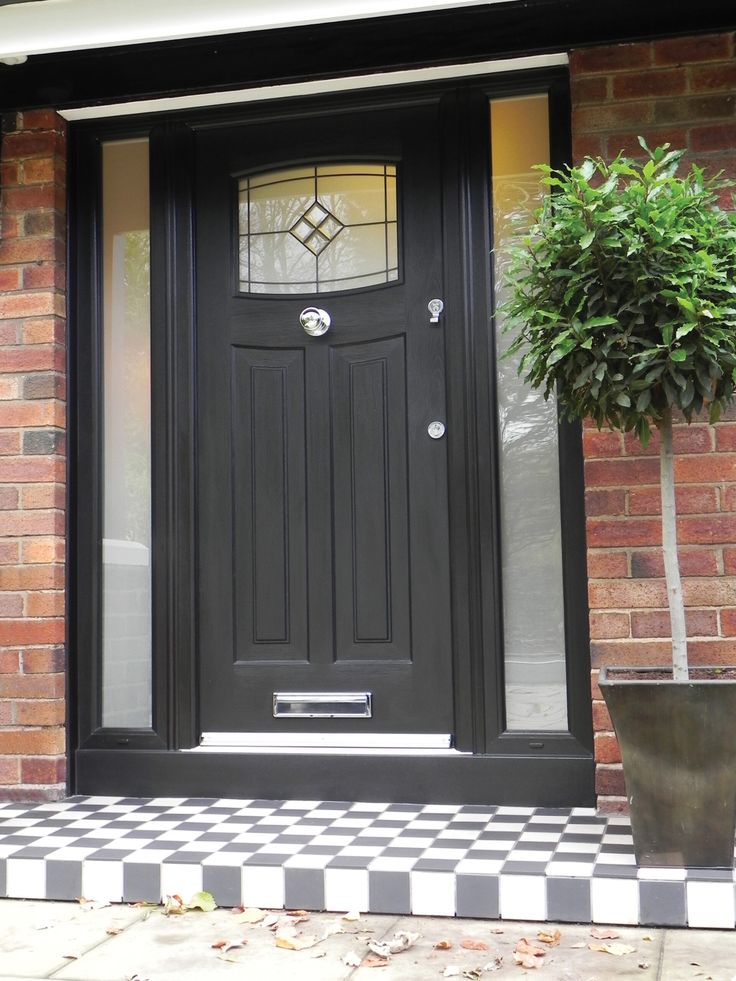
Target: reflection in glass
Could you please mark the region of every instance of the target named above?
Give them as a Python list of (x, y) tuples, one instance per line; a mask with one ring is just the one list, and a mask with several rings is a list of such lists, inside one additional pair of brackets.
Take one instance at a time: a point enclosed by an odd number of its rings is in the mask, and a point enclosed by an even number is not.
[(241, 293), (319, 293), (377, 285), (398, 279), (398, 242), (396, 190), (396, 169), (395, 165), (352, 163), (295, 168), (257, 175), (239, 180), (239, 279)]
[(103, 181), (103, 276), (104, 322), (103, 354), (104, 376), (104, 428), (102, 662), (102, 724), (107, 727), (151, 727), (151, 479), (150, 284), (148, 180), (148, 140), (105, 142), (102, 149)]
[[(568, 730), (563, 596), (557, 413), (553, 399), (546, 403), (541, 393), (530, 388), (517, 373), (517, 360), (502, 358), (509, 341), (499, 317), (496, 324), (503, 598), (506, 695), (506, 725), (509, 730)], [(491, 101), (492, 184), (495, 298), (496, 309), (504, 298), (504, 268), (503, 247), (510, 234), (510, 220), (515, 214), (530, 215), (540, 202), (539, 173), (531, 169), (534, 164), (549, 162), (549, 120), (546, 94)]]

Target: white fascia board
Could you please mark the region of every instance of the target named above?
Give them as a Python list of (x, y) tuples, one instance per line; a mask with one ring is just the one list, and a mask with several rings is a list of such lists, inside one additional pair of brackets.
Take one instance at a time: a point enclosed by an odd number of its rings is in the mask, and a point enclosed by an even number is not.
[(11, 61), (39, 54), (220, 35), (429, 11), (433, 10), (505, 3), (510, 0), (356, 0), (278, 0), (130, 0), (45, 0), (0, 6), (0, 61)]
[(60, 114), (69, 121), (96, 119), (148, 113), (176, 111), (328, 93), (458, 78), (466, 78), (507, 72), (567, 65), (569, 59), (565, 52), (547, 54), (460, 65), (438, 66), (427, 68), (311, 81), (213, 93), (208, 93), (60, 110)]

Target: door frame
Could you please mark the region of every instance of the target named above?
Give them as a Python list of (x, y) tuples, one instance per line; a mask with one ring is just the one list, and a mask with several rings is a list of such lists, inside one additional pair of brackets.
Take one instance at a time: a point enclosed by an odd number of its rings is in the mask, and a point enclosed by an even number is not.
[[(502, 732), (504, 696), (497, 447), (490, 269), (488, 104), (488, 98), (548, 92), (552, 164), (558, 166), (570, 157), (570, 86), (566, 70), (547, 69), (385, 90), (375, 89), (259, 104), (74, 124), (71, 131), (71, 257), (76, 257), (71, 279), (72, 343), (69, 637), (74, 740), (70, 762), (72, 787), (76, 792), (267, 797), (310, 796), (309, 765), (325, 765), (321, 755), (194, 753), (199, 737), (197, 713), (195, 442), (193, 243), (193, 150), (196, 130), (258, 119), (278, 122), (349, 105), (357, 109), (439, 102), (442, 132), (427, 137), (441, 142), (446, 306), (464, 313), (452, 337), (446, 336), (448, 431), (458, 436), (447, 442), (456, 753), (412, 756), (413, 787), (407, 786), (404, 755), (371, 755), (361, 767), (350, 754), (329, 756), (337, 796), (387, 799), (508, 803), (534, 803), (590, 805), (594, 802), (587, 610), (583, 492), (582, 453), (579, 426), (560, 425), (561, 500), (569, 733)], [(153, 448), (153, 727), (143, 730), (100, 727), (102, 427), (101, 423), (100, 170), (100, 142), (148, 135), (151, 149), (152, 406)]]

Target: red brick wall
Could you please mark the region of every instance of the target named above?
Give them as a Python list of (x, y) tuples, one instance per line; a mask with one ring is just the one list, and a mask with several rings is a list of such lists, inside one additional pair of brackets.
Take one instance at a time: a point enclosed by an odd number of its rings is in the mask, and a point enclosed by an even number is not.
[(0, 167), (0, 799), (43, 799), (61, 796), (65, 789), (65, 659), (64, 646), (65, 524), (65, 215), (65, 122), (50, 110), (18, 114), (3, 135)]
[[(607, 663), (663, 663), (669, 658), (668, 619), (660, 546), (657, 440), (644, 452), (635, 439), (587, 426), (584, 434), (593, 703), (599, 803), (606, 810), (623, 806), (624, 787), (618, 749), (597, 684), (598, 668)], [(736, 177), (736, 67), (733, 33), (572, 51), (571, 57), (574, 159), (590, 153), (612, 157), (619, 151), (641, 154), (636, 135), (643, 134), (651, 147), (666, 141), (688, 149), (688, 158)], [(678, 522), (691, 663), (736, 663), (736, 411), (731, 411), (726, 420), (713, 427), (700, 423), (679, 426), (675, 434)]]

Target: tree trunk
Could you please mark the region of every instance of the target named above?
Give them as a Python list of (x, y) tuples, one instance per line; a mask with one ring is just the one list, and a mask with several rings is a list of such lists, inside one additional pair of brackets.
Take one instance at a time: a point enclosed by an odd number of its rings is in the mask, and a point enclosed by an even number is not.
[(687, 640), (684, 606), (678, 556), (677, 541), (675, 489), (672, 441), (672, 409), (667, 409), (663, 414), (659, 427), (661, 439), (660, 450), (660, 482), (662, 513), (662, 541), (666, 587), (670, 614), (673, 670), (673, 679), (679, 681), (688, 681)]

